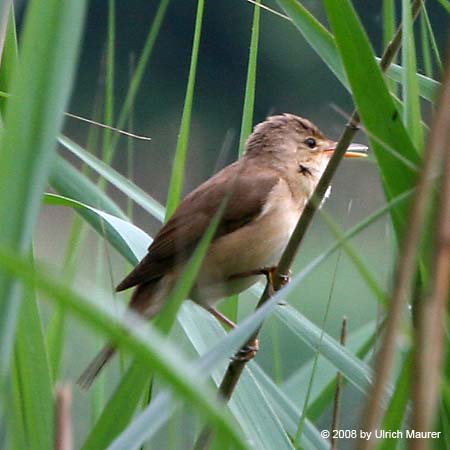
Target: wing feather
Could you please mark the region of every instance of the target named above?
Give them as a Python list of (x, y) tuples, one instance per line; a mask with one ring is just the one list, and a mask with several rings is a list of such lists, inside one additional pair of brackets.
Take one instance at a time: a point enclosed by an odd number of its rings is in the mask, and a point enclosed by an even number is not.
[(116, 290), (121, 291), (142, 283), (147, 283), (158, 279), (177, 265), (186, 261), (190, 256), (206, 230), (212, 218), (224, 200), (228, 196), (227, 205), (215, 235), (214, 239), (232, 232), (245, 225), (260, 214), (269, 193), (280, 180), (278, 173), (265, 171), (259, 174), (256, 184), (254, 175), (240, 161), (227, 167), (201, 185), (184, 199), (168, 222), (161, 229), (150, 246), (147, 254), (128, 276), (117, 286)]

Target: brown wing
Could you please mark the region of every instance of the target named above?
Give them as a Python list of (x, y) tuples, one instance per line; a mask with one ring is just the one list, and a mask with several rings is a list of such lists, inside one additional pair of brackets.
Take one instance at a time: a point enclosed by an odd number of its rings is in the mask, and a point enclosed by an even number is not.
[(232, 232), (246, 224), (259, 214), (271, 189), (279, 182), (279, 177), (275, 172), (259, 173), (257, 178), (241, 163), (232, 164), (201, 185), (184, 199), (168, 222), (161, 229), (148, 249), (148, 253), (129, 275), (116, 287), (118, 292), (142, 283), (158, 279), (177, 264), (186, 261), (192, 253), (224, 199), (229, 195), (226, 207), (214, 238), (220, 237)]

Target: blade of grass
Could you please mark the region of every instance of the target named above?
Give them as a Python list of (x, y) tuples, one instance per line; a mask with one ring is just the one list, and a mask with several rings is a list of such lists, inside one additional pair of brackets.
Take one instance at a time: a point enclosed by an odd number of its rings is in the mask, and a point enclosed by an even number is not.
[(189, 73), (188, 81), (179, 134), (173, 164), (168, 194), (166, 204), (166, 222), (175, 210), (181, 198), (184, 176), (185, 165), (188, 145), (194, 91), (199, 48), (202, 24), (204, 5), (204, 0), (198, 0), (197, 5), (197, 10), (193, 43)]
[[(395, 5), (394, 0), (383, 0), (383, 48), (386, 48), (393, 37), (394, 37), (396, 29), (396, 20)], [(390, 89), (392, 92), (397, 93), (396, 88), (396, 83), (392, 81), (389, 82)], [(395, 58), (393, 62), (397, 62)]]
[(423, 17), (424, 18), (424, 22), (431, 41), (431, 47), (433, 51), (435, 57), (439, 72), (439, 74), (443, 74), (444, 68), (441, 58), (439, 50), (434, 33), (433, 28), (430, 21), (426, 6), (424, 5), (422, 18)]
[(54, 427), (52, 382), (39, 308), (33, 288), (29, 285), (24, 291), (24, 300), (21, 305), (17, 329), (14, 362), (14, 381), (17, 385), (15, 392), (17, 396), (15, 403), (19, 408), (14, 410), (18, 420), (23, 422), (23, 438), (26, 443), (26, 448), (30, 450), (39, 450), (45, 448), (52, 448), (53, 444)]
[[(409, 353), (403, 361), (400, 373), (395, 384), (395, 389), (388, 406), (383, 424), (383, 430), (401, 430), (403, 425), (409, 400), (410, 389), (411, 387), (412, 363), (412, 352), (410, 349)], [(394, 450), (399, 442), (395, 442), (396, 440), (386, 438), (378, 445), (377, 450)]]
[[(299, 2), (295, 0), (276, 0), (289, 17), (308, 43), (335, 75), (345, 88), (349, 89), (348, 81), (336, 44), (334, 36)], [(419, 81), (420, 93), (422, 97), (430, 101), (434, 101), (434, 92), (440, 83), (417, 74)], [(401, 82), (402, 80), (403, 67), (393, 64), (387, 71), (387, 75), (396, 81)]]
[[(105, 178), (118, 189), (122, 191), (127, 197), (131, 198), (140, 206), (161, 222), (164, 217), (164, 209), (158, 202), (129, 180), (120, 174), (108, 165), (85, 150), (80, 146), (65, 136), (60, 136), (59, 141), (63, 146), (98, 173)], [(82, 200), (84, 203), (88, 203)]]
[(303, 433), (307, 410), (309, 403), (316, 374), (320, 351), (320, 347), (322, 343), (330, 308), (336, 280), (337, 269), (339, 265), (341, 254), (339, 250), (336, 260), (333, 273), (325, 311), (323, 317), (321, 326), (322, 330), (322, 333), (320, 337), (319, 345), (315, 351), (315, 353), (311, 370), (311, 374), (309, 378), (304, 402), (302, 408), (302, 410), (294, 437), (294, 445), (298, 446), (300, 442), (300, 439)]
[(425, 13), (425, 6), (424, 8), (424, 13), (420, 17), (420, 27), (421, 45), (423, 64), (425, 74), (429, 77), (433, 77), (433, 68), (430, 49), (430, 44), (428, 32), (426, 24)]
[[(106, 70), (105, 89), (105, 97), (103, 121), (106, 126), (113, 126), (114, 114), (114, 79), (115, 57), (115, 0), (108, 0), (108, 22), (106, 58), (105, 65)], [(111, 145), (111, 139), (112, 135), (110, 129), (104, 127), (103, 134), (103, 146), (102, 158), (107, 164), (111, 163), (113, 155), (113, 149)]]
[(150, 245), (151, 241), (148, 235), (139, 228), (128, 222), (79, 202), (68, 198), (53, 194), (44, 194), (45, 204), (71, 207), (81, 214), (86, 221), (120, 253), (131, 263), (136, 264), (145, 256), (145, 250), (135, 254), (134, 249), (143, 247)]
[(413, 22), (410, 0), (402, 0), (402, 15), (404, 31), (402, 35), (402, 53), (403, 79), (402, 87), (404, 107), (403, 110), (403, 119), (405, 126), (408, 131), (415, 148), (421, 152), (423, 148), (423, 131), (421, 121), (420, 99), (416, 74), (417, 69)]
[[(227, 334), (211, 315), (199, 307), (192, 304), (184, 304), (180, 310), (179, 321), (188, 334), (192, 334), (192, 342), (202, 355), (194, 364), (198, 371), (201, 379), (213, 372), (217, 374), (217, 365), (223, 362), (237, 350), (242, 342), (273, 308), (276, 304), (277, 298), (241, 323), (237, 328)], [(175, 408), (167, 394), (163, 392), (154, 399), (155, 405), (153, 401), (138, 417), (117, 439), (107, 450), (117, 450), (121, 448), (132, 448), (150, 438), (156, 430), (154, 425), (150, 428), (148, 424), (153, 424), (157, 422), (158, 428), (166, 421)], [(257, 448), (286, 448), (286, 438), (282, 430), (273, 428), (273, 423), (270, 428), (279, 439), (269, 436), (265, 438), (264, 427), (258, 427), (255, 435), (248, 436), (255, 442), (259, 444)], [(240, 424), (244, 431), (248, 431), (248, 426), (254, 427), (253, 423), (247, 424), (248, 409), (255, 403), (265, 402), (255, 390), (260, 388), (249, 378), (250, 386), (242, 390), (254, 393), (250, 401), (245, 401), (242, 406), (242, 411), (237, 416)], [(271, 414), (271, 406), (265, 406), (254, 411), (259, 417), (263, 411), (267, 411), (264, 415), (266, 421)], [(275, 442), (275, 446), (268, 447), (270, 442)], [(240, 410), (230, 405), (233, 411)], [(211, 346), (213, 341), (217, 342)], [(275, 417), (270, 420), (277, 420)]]
[[(62, 123), (63, 113), (70, 94), (85, 8), (85, 1), (66, 1), (50, 0), (46, 2), (33, 1), (28, 4), (21, 42), (20, 69), (15, 71), (11, 86), (11, 96), (8, 100), (3, 131), (0, 144), (2, 149), (0, 153), (0, 216), (9, 218), (0, 222), (0, 243), (20, 253), (29, 251), (32, 230), (39, 211), (41, 197), (54, 156), (56, 137)], [(3, 379), (7, 375), (19, 303), (17, 284), (3, 274), (0, 277), (0, 390), (4, 387)]]
[[(15, 66), (17, 62), (17, 55), (18, 51), (17, 46), (17, 38), (13, 4), (11, 0), (5, 0), (3, 5), (0, 9), (1, 14), (0, 33), (0, 91), (10, 92), (11, 84)], [(5, 97), (0, 97), (0, 111), (3, 115), (5, 108), (7, 102)]]
[[(151, 372), (144, 372), (139, 361), (135, 360), (130, 367), (120, 385), (116, 390), (113, 397), (108, 403), (106, 408), (89, 435), (83, 447), (83, 450), (103, 448), (109, 445), (126, 426), (135, 410), (141, 396), (142, 389), (151, 377)], [(164, 334), (168, 334), (176, 318), (178, 310), (182, 303), (188, 296), (218, 225), (226, 204), (226, 199), (213, 218), (182, 274), (168, 297), (162, 310), (155, 321), (155, 327)], [(111, 431), (111, 418), (115, 418), (113, 430)]]
[[(157, 37), (161, 28), (170, 0), (161, 0), (156, 12), (144, 45), (131, 80), (117, 123), (117, 128), (121, 129), (125, 126), (143, 78), (147, 64), (149, 60)], [(116, 133), (111, 140), (111, 148), (115, 151), (120, 136)]]
[(254, 9), (250, 46), (246, 83), (241, 126), (239, 145), (239, 154), (241, 157), (245, 149), (245, 143), (252, 130), (253, 124), (253, 116), (255, 99), (257, 62), (260, 20), (260, 7), (259, 9), (260, 0), (257, 0)]
[[(259, 7), (260, 1), (258, 0), (254, 7), (253, 19), (250, 46), (247, 73), (244, 102), (242, 116), (239, 146), (239, 157), (243, 155), (245, 148), (245, 143), (252, 130), (253, 124), (253, 119), (255, 96), (258, 47), (260, 23), (260, 9)], [(236, 322), (238, 318), (238, 306), (239, 296), (235, 295), (225, 300), (220, 307), (221, 312), (233, 321)]]
[[(390, 93), (385, 83), (380, 67), (376, 64), (372, 48), (353, 7), (347, 0), (340, 2), (333, 0), (327, 0), (325, 4), (330, 23), (334, 31), (338, 47), (351, 84), (355, 102), (360, 116), (369, 133), (398, 151), (406, 158), (414, 164), (419, 164), (419, 159), (417, 153), (406, 130), (398, 116), (398, 112)], [(415, 184), (417, 175), (414, 171), (402, 164), (394, 157), (385, 151), (373, 138), (369, 137), (373, 149), (379, 165), (383, 185), (387, 198), (390, 199), (412, 188)], [(408, 209), (408, 205), (402, 205), (392, 211), (392, 218), (398, 241), (403, 236), (406, 225), (406, 216)]]
[[(212, 424), (222, 431), (237, 449), (248, 449), (236, 431), (235, 427), (224, 413), (218, 402), (214, 400), (215, 396), (206, 385), (199, 383), (197, 374), (177, 349), (166, 341), (162, 335), (151, 327), (137, 327), (136, 324), (141, 322), (137, 317), (133, 317), (132, 326), (124, 318), (118, 318), (116, 314), (89, 300), (77, 294), (47, 274), (44, 270), (31, 267), (27, 261), (13, 254), (4, 248), (0, 248), (0, 266), (15, 276), (20, 277), (25, 284), (34, 286), (40, 291), (46, 294), (47, 298), (55, 303), (64, 304), (70, 311), (84, 322), (100, 332), (105, 334), (122, 348), (126, 349), (141, 360), (148, 370), (153, 370), (163, 377), (164, 381), (171, 386), (176, 393), (186, 400)], [(239, 339), (245, 339), (246, 332)]]

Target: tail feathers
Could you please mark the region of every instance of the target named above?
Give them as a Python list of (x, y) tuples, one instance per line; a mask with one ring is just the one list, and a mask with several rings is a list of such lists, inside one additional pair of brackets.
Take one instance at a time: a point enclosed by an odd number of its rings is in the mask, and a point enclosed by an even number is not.
[(81, 375), (77, 381), (77, 383), (81, 389), (87, 391), (102, 369), (107, 363), (115, 353), (115, 348), (110, 345), (106, 345), (96, 356)]

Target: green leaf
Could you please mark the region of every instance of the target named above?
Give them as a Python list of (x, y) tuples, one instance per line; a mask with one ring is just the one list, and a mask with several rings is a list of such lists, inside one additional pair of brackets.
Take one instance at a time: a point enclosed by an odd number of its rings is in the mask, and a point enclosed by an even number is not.
[[(117, 123), (117, 128), (121, 129), (125, 126), (136, 97), (143, 78), (145, 73), (146, 68), (154, 47), (155, 42), (161, 28), (170, 0), (161, 0), (156, 12), (144, 45), (132, 77)], [(112, 139), (111, 145), (113, 153), (117, 145), (120, 136), (119, 134), (115, 134)]]
[[(0, 77), (0, 91), (6, 92), (10, 92), (11, 83), (14, 71), (17, 61), (17, 55), (18, 51), (17, 46), (17, 40), (16, 27), (13, 7), (11, 7), (11, 11), (7, 12), (9, 16), (8, 22), (3, 24), (6, 26), (6, 33), (3, 48), (1, 54)], [(5, 112), (6, 100), (9, 96), (5, 97), (0, 97), (0, 111), (2, 114)], [(1, 9), (2, 13), (5, 10)]]
[(254, 6), (253, 22), (252, 29), (247, 74), (242, 119), (239, 146), (239, 154), (242, 155), (244, 153), (245, 143), (252, 130), (253, 124), (253, 118), (256, 84), (256, 74), (258, 50), (260, 15), (260, 0), (258, 0)]
[[(313, 357), (292, 374), (283, 384), (283, 392), (290, 398), (295, 398), (295, 403), (299, 408), (304, 404), (306, 391), (303, 389), (308, 383), (311, 376), (311, 372), (314, 364), (314, 357)], [(317, 366), (317, 374), (315, 378), (311, 395), (310, 406), (314, 403), (321, 394), (324, 389), (336, 378), (336, 367), (324, 357), (320, 355)], [(375, 325), (372, 321), (355, 330), (348, 338), (348, 344), (346, 348), (355, 355), (361, 347), (361, 343), (372, 342), (375, 328)]]
[[(147, 370), (152, 370), (157, 374), (180, 396), (191, 403), (193, 408), (202, 414), (207, 421), (221, 431), (236, 448), (243, 449), (248, 449), (223, 411), (209, 387), (199, 382), (198, 375), (176, 347), (171, 344), (151, 326), (142, 324), (138, 317), (133, 317), (131, 324), (127, 318), (121, 318), (117, 316), (117, 311), (108, 310), (99, 304), (95, 304), (60, 283), (41, 269), (34, 268), (25, 260), (13, 254), (4, 248), (0, 248), (0, 267), (15, 276), (20, 278), (25, 284), (33, 286), (56, 304), (63, 305), (86, 324), (104, 334), (116, 344), (119, 348), (127, 350), (140, 360)], [(243, 342), (248, 335), (244, 334), (241, 338)]]
[(65, 206), (73, 208), (83, 216), (101, 236), (105, 237), (109, 243), (131, 263), (136, 264), (145, 256), (146, 251), (140, 250), (149, 246), (151, 242), (151, 238), (139, 228), (124, 220), (74, 200), (54, 194), (45, 194), (44, 198), (46, 203), (50, 205)]
[[(286, 438), (286, 432), (281, 425), (285, 426), (285, 423), (281, 424), (280, 419), (274, 410), (274, 403), (267, 397), (267, 393), (257, 380), (253, 372), (257, 365), (253, 361), (243, 373), (229, 405), (232, 412), (240, 424), (247, 438), (253, 442), (256, 449), (275, 449), (292, 448), (292, 444)], [(203, 355), (214, 341), (223, 338), (225, 332), (217, 321), (197, 308), (182, 308), (180, 316), (180, 323), (198, 353)], [(215, 369), (212, 375), (216, 385), (220, 384), (225, 368), (225, 364)], [(311, 447), (324, 449), (324, 445)], [(253, 420), (258, 416), (258, 421)], [(238, 326), (242, 327), (244, 323)]]
[[(161, 221), (164, 219), (164, 209), (158, 202), (133, 183), (99, 159), (92, 155), (70, 139), (64, 136), (60, 136), (59, 141), (65, 148), (69, 150), (81, 160), (120, 190), (145, 210)], [(87, 202), (80, 199), (80, 201)]]
[[(358, 111), (366, 129), (373, 149), (379, 165), (384, 189), (389, 200), (414, 187), (416, 182), (417, 174), (410, 166), (407, 166), (386, 149), (393, 149), (414, 165), (419, 165), (419, 159), (416, 151), (406, 130), (401, 121), (393, 99), (387, 87), (380, 69), (374, 58), (374, 54), (363, 28), (353, 8), (348, 0), (326, 0), (325, 3), (330, 23), (335, 34), (337, 45), (343, 61)], [(403, 205), (392, 210), (392, 218), (398, 240), (402, 237), (405, 229), (408, 207)]]
[(288, 305), (276, 309), (276, 314), (278, 318), (314, 351), (317, 351), (327, 359), (359, 390), (363, 393), (369, 392), (373, 377), (373, 372), (364, 362), (360, 360), (347, 349), (334, 339), (310, 321), (298, 311)]
[[(395, 389), (386, 412), (383, 423), (383, 430), (401, 430), (403, 425), (409, 400), (411, 384), (411, 378), (413, 367), (413, 353), (411, 350), (403, 361), (399, 376), (395, 384)], [(398, 440), (388, 439), (384, 439), (378, 447), (378, 450), (391, 450), (395, 448)]]
[(105, 406), (102, 413), (97, 421), (90, 431), (88, 436), (81, 450), (97, 450), (106, 448), (126, 427), (129, 423), (136, 409), (151, 376), (152, 372), (136, 359), (135, 359), (130, 366), (122, 378), (119, 385)]
[(420, 101), (418, 85), (416, 74), (417, 68), (412, 13), (410, 0), (402, 0), (402, 24), (403, 28), (402, 39), (402, 51), (403, 79), (403, 98), (404, 106), (403, 111), (405, 127), (409, 130), (411, 139), (417, 149), (422, 150), (423, 146), (423, 131), (421, 121)]
[[(349, 84), (336, 44), (334, 37), (301, 3), (296, 0), (276, 0), (286, 13), (311, 47), (316, 52), (344, 86), (349, 90)], [(431, 102), (435, 101), (437, 90), (440, 84), (436, 81), (428, 78), (420, 74), (416, 74), (419, 81), (420, 95)], [(394, 80), (400, 82), (402, 81), (403, 67), (393, 64), (387, 71), (387, 75)]]
[[(28, 3), (21, 39), (20, 56), (20, 71), (17, 66), (11, 84), (11, 96), (8, 100), (0, 143), (0, 217), (9, 219), (0, 221), (0, 243), (20, 253), (28, 252), (33, 228), (40, 208), (40, 200), (53, 160), (57, 134), (62, 124), (63, 113), (70, 95), (85, 9), (85, 0), (64, 1), (50, 0), (43, 2), (35, 0)], [(17, 287), (6, 275), (0, 274), (0, 390), (4, 386), (3, 379), (8, 370), (15, 326), (20, 304)]]
[(183, 186), (184, 174), (187, 151), (191, 118), (194, 91), (199, 48), (204, 6), (204, 0), (198, 0), (197, 5), (197, 11), (191, 58), (189, 74), (185, 100), (180, 128), (170, 182), (169, 190), (166, 203), (166, 221), (173, 214), (180, 200)]
[(54, 439), (54, 432), (53, 428), (54, 420), (54, 405), (52, 383), (39, 309), (32, 287), (28, 287), (24, 292), (24, 300), (21, 305), (17, 329), (14, 361), (15, 405), (14, 411), (17, 422), (22, 422), (23, 437), (28, 450), (38, 450), (46, 448), (52, 448)]

